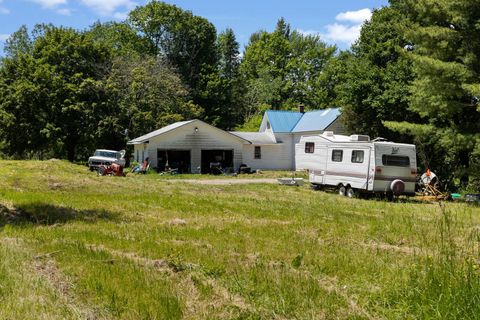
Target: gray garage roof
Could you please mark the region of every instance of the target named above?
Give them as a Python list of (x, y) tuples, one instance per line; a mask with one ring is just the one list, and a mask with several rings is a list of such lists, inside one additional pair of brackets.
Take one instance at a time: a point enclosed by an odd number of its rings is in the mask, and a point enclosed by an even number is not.
[(251, 141), (239, 135), (234, 134), (230, 132), (217, 128), (202, 121), (197, 119), (193, 119), (195, 120), (183, 121), (174, 123), (166, 126), (158, 130), (149, 133), (134, 139), (127, 142), (127, 144), (131, 145), (135, 145), (145, 143), (151, 139), (158, 136), (174, 130), (180, 127), (184, 126), (193, 122), (198, 122), (203, 123), (219, 131), (232, 136), (238, 139), (244, 140), (245, 142), (252, 143)]
[(166, 126), (160, 129), (139, 137), (129, 141), (127, 144), (133, 145), (137, 144), (141, 144), (146, 142), (150, 139), (157, 136), (168, 132), (195, 121), (197, 120), (190, 120), (188, 121), (183, 121), (174, 123)]
[(230, 133), (243, 139), (251, 142), (252, 144), (265, 145), (277, 144), (277, 142), (274, 137), (270, 134), (263, 132), (230, 132)]

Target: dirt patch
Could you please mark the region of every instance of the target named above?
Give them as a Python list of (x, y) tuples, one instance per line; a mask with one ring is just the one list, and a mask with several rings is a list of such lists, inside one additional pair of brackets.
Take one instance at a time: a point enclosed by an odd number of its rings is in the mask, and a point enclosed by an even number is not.
[(173, 226), (186, 226), (187, 224), (186, 220), (177, 218), (175, 219), (174, 219), (168, 222), (168, 225)]
[(420, 253), (421, 249), (417, 247), (414, 247), (406, 246), (402, 243), (401, 242), (397, 245), (388, 244), (384, 243), (370, 242), (368, 243), (361, 243), (360, 245), (364, 247), (381, 250), (384, 251), (393, 251), (406, 254), (411, 254)]
[[(107, 252), (115, 257), (124, 258), (129, 260), (140, 266), (145, 267), (153, 268), (159, 272), (163, 272), (173, 279), (181, 289), (177, 292), (185, 302), (186, 306), (185, 319), (196, 319), (200, 316), (207, 317), (212, 312), (218, 316), (218, 311), (225, 312), (220, 318), (230, 318), (235, 315), (235, 309), (243, 311), (253, 311), (254, 309), (244, 298), (231, 292), (214, 279), (207, 276), (202, 272), (200, 266), (192, 263), (181, 263), (175, 262), (165, 259), (149, 259), (141, 257), (134, 253), (121, 251), (107, 248), (102, 245), (87, 245), (91, 250)], [(207, 287), (211, 289), (213, 297), (206, 298), (202, 296), (197, 288), (199, 285), (203, 287)], [(105, 260), (104, 263), (116, 263), (116, 260)]]
[(57, 292), (59, 297), (69, 308), (72, 312), (80, 318), (88, 320), (103, 319), (106, 317), (101, 316), (92, 309), (80, 303), (72, 293), (73, 286), (71, 281), (68, 280), (60, 271), (53, 260), (48, 259), (44, 259), (44, 257), (50, 257), (50, 255), (41, 255), (36, 258), (33, 266), (37, 274), (41, 277), (46, 280), (49, 285)]
[(293, 268), (288, 268), (293, 272), (297, 272), (306, 276), (317, 282), (320, 287), (324, 289), (327, 293), (331, 294), (335, 294), (342, 297), (346, 301), (348, 305), (348, 309), (340, 310), (339, 318), (352, 318), (352, 315), (359, 316), (368, 319), (376, 319), (357, 303), (356, 299), (348, 294), (347, 290), (347, 286), (341, 286), (338, 282), (337, 278), (325, 275), (321, 277), (315, 276), (306, 270), (300, 270)]

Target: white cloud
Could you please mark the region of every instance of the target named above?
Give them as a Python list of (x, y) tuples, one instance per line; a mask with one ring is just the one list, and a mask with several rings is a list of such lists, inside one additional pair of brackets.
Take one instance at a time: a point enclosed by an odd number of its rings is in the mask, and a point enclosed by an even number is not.
[(356, 11), (349, 11), (340, 13), (336, 16), (336, 20), (339, 21), (343, 21), (350, 22), (356, 24), (361, 24), (370, 19), (372, 15), (372, 11), (368, 8), (367, 8)]
[(114, 18), (118, 20), (126, 20), (128, 16), (128, 11), (126, 12), (115, 12), (113, 15)]
[(115, 11), (119, 8), (123, 8), (129, 10), (133, 9), (137, 4), (137, 3), (131, 0), (81, 0), (82, 3), (97, 12), (102, 16), (116, 16), (117, 19), (124, 16), (122, 12)]
[(345, 45), (351, 45), (357, 40), (360, 34), (363, 23), (371, 19), (372, 13), (370, 9), (367, 8), (356, 11), (350, 11), (339, 13), (335, 18), (337, 22), (325, 26), (325, 32), (323, 32), (312, 30), (299, 30), (297, 31), (305, 35), (319, 35), (323, 39), (335, 43)]
[(29, 0), (42, 6), (43, 8), (55, 10), (56, 13), (60, 15), (69, 16), (71, 15), (72, 11), (70, 8), (64, 6), (68, 4), (68, 0)]
[(70, 9), (66, 8), (62, 8), (55, 11), (57, 12), (57, 13), (61, 15), (68, 16), (70, 16), (72, 12)]
[(327, 32), (326, 34), (323, 34), (323, 38), (335, 42), (341, 42), (347, 44), (351, 44), (355, 42), (359, 37), (362, 25), (360, 24), (350, 26), (342, 24), (335, 23), (326, 26)]
[[(11, 11), (7, 8), (2, 6), (0, 6), (0, 14), (9, 14), (10, 12)], [(4, 3), (3, 2), (3, 0), (0, 0), (0, 4)]]
[(60, 5), (67, 4), (67, 0), (29, 0), (40, 5), (45, 8), (52, 8), (56, 7)]
[(10, 36), (9, 34), (0, 34), (0, 42), (3, 42), (7, 40)]

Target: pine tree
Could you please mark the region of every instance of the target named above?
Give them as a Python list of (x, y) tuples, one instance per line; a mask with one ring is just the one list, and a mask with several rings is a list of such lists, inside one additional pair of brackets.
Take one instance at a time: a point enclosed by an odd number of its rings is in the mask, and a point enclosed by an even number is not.
[(406, 35), (411, 40), (413, 51), (409, 53), (416, 77), (410, 88), (411, 96), (409, 103), (410, 109), (422, 117), (420, 122), (404, 122), (386, 123), (389, 127), (398, 131), (414, 135), (418, 141), (429, 145), (434, 154), (441, 155), (436, 161), (437, 169), (450, 184), (461, 182), (465, 187), (469, 179), (471, 189), (480, 189), (479, 179), (480, 173), (478, 156), (480, 152), (480, 65), (480, 2), (473, 0), (422, 0), (409, 3), (411, 16), (415, 23)]

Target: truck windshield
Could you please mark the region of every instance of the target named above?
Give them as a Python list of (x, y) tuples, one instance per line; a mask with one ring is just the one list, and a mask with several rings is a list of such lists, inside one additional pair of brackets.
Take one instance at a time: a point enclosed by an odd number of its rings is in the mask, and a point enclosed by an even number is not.
[(96, 156), (103, 157), (119, 159), (121, 155), (115, 152), (101, 151), (96, 150), (94, 155)]
[(408, 156), (390, 155), (383, 155), (382, 158), (382, 164), (385, 166), (410, 167), (410, 160)]

